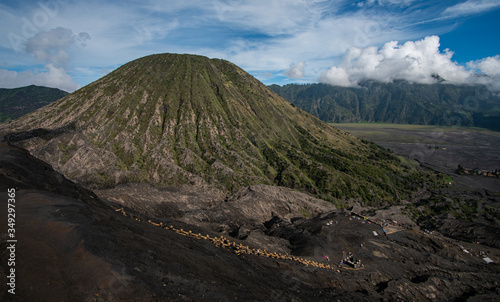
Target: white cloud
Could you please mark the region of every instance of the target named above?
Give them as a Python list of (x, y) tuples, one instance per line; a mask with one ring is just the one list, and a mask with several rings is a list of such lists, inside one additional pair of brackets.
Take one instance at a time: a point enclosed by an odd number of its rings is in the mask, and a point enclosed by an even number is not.
[[(409, 41), (401, 45), (396, 41), (392, 41), (385, 44), (379, 49), (375, 47), (359, 48), (350, 48), (345, 54), (340, 64), (332, 67), (321, 75), (320, 82), (341, 86), (358, 86), (360, 82), (367, 80), (374, 80), (382, 82), (391, 82), (398, 79), (406, 80), (411, 82), (427, 84), (436, 83), (435, 75), (438, 75), (448, 83), (457, 84), (483, 84), (487, 86), (493, 91), (500, 91), (500, 56), (491, 57), (467, 63), (468, 69), (452, 60), (453, 51), (446, 49), (442, 53), (439, 49), (439, 36), (429, 36), (416, 42)], [(479, 75), (473, 69), (482, 72), (484, 76)]]
[(353, 86), (357, 84), (358, 83), (353, 83), (345, 68), (333, 66), (321, 76), (320, 81), (326, 83), (333, 85), (347, 87)]
[(0, 82), (2, 86), (10, 88), (24, 86), (32, 84), (58, 88), (72, 92), (80, 87), (72, 78), (68, 73), (68, 65), (70, 61), (70, 57), (68, 50), (75, 46), (83, 47), (90, 36), (90, 35), (84, 31), (75, 36), (70, 29), (60, 27), (46, 31), (40, 31), (23, 41), (25, 53), (34, 56), (37, 61), (45, 65), (45, 70), (41, 71), (37, 70), (13, 71), (4, 69), (0, 71)]
[(448, 16), (455, 17), (474, 14), (485, 12), (490, 10), (495, 9), (500, 7), (500, 2), (497, 0), (468, 0), (466, 1), (447, 8), (443, 13), (444, 16)]
[(291, 64), (289, 68), (284, 71), (285, 76), (292, 79), (300, 79), (304, 77), (305, 75), (305, 62), (301, 61), (296, 64)]
[(25, 45), (26, 53), (35, 55), (36, 59), (40, 62), (46, 63), (47, 62), (51, 63), (59, 67), (66, 66), (70, 58), (66, 50), (78, 42), (79, 45), (85, 45), (86, 40), (90, 39), (90, 34), (83, 32), (78, 35), (74, 35), (70, 29), (59, 27), (48, 31), (43, 31), (26, 40)]
[(31, 84), (42, 86), (58, 88), (70, 92), (72, 92), (81, 87), (76, 83), (75, 83), (70, 75), (68, 75), (64, 69), (56, 67), (52, 64), (45, 65), (46, 71), (27, 71), (17, 72), (4, 69), (0, 69), (0, 82), (4, 88), (13, 88), (31, 85)]
[(241, 1), (214, 1), (211, 8), (214, 15), (219, 21), (225, 22), (246, 29), (257, 30), (262, 33), (272, 35), (288, 34), (300, 31), (306, 26), (310, 26), (312, 22), (319, 19), (323, 10), (327, 7), (330, 9), (335, 8), (326, 1), (322, 0), (305, 0), (293, 1), (271, 0), (243, 0)]
[(287, 70), (292, 62), (308, 62), (304, 69), (305, 81), (317, 81), (317, 75), (324, 71), (324, 67), (332, 62), (332, 57), (339, 56), (352, 46), (364, 47), (368, 45), (379, 44), (387, 40), (389, 36), (403, 38), (403, 34), (393, 30), (381, 21), (359, 15), (354, 16), (328, 17), (316, 21), (309, 27), (303, 28), (298, 32), (288, 35), (282, 35), (270, 38), (265, 42), (259, 40), (255, 41), (241, 39), (230, 41), (230, 46), (220, 50), (208, 49), (197, 50), (198, 53), (211, 57), (217, 57), (226, 59), (238, 65), (247, 71), (252, 72), (268, 71), (273, 73), (277, 70)]
[(468, 67), (476, 69), (481, 73), (485, 75), (484, 77), (478, 77), (477, 82), (485, 85), (495, 92), (500, 93), (500, 55), (497, 55), (493, 57), (488, 57), (480, 60), (472, 61), (466, 64)]
[(439, 37), (435, 36), (430, 36), (415, 42), (410, 41), (400, 46), (396, 41), (387, 42), (382, 48), (378, 49), (376, 47), (360, 48), (352, 48), (348, 50), (339, 66), (334, 66), (320, 77), (320, 81), (334, 85), (351, 86), (357, 86), (362, 80), (375, 80), (385, 82), (391, 82), (396, 79), (404, 79), (412, 82), (421, 83), (432, 83), (436, 80), (431, 75), (438, 74), (449, 82), (456, 83), (466, 83), (471, 73), (456, 63), (451, 61), (452, 53), (446, 49), (444, 53), (439, 51)]
[(372, 6), (376, 4), (383, 6), (390, 5), (403, 6), (407, 6), (414, 2), (416, 0), (377, 0), (379, 1), (373, 0), (368, 0), (364, 1), (361, 1), (356, 4), (358, 8), (359, 7)]
[(394, 5), (403, 6), (407, 6), (416, 1), (414, 0), (378, 0), (379, 4), (382, 5)]
[(488, 57), (480, 60), (474, 61), (468, 63), (468, 66), (479, 69), (480, 71), (489, 76), (499, 76), (500, 74), (500, 55), (497, 55), (493, 57)]

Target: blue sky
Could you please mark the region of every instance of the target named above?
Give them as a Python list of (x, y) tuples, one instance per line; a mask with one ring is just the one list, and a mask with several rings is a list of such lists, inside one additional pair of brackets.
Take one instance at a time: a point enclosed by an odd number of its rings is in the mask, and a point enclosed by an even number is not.
[(0, 5), (0, 87), (10, 88), (33, 84), (54, 87), (72, 91), (98, 79), (119, 66), (137, 58), (155, 53), (190, 53), (229, 60), (247, 71), (266, 84), (279, 84), (320, 82), (345, 86), (355, 86), (362, 80), (371, 79), (389, 82), (399, 78), (427, 84), (433, 81), (432, 74), (437, 73), (451, 84), (479, 83), (487, 85), (493, 90), (500, 91), (500, 21), (500, 0), (433, 1), (427, 0), (370, 0), (348, 1), (296, 0), (195, 0), (170, 1), (150, 0), (99, 1), (91, 0), (44, 0), (39, 1), (14, 1)]

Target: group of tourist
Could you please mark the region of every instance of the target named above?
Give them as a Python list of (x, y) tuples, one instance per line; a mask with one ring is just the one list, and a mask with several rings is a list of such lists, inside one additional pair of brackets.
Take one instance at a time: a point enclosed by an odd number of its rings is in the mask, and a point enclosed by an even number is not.
[[(325, 269), (335, 269), (331, 265), (293, 256), (286, 253), (269, 252), (264, 249), (256, 249), (231, 241), (224, 236), (216, 237), (211, 237), (208, 235), (202, 235), (199, 233), (195, 233), (190, 230), (185, 230), (181, 228), (176, 228), (171, 225), (165, 225), (161, 222), (157, 223), (150, 220), (146, 220), (150, 224), (165, 229), (174, 231), (178, 234), (202, 240), (207, 240), (218, 247), (230, 249), (238, 255), (246, 254), (291, 261), (297, 262), (306, 266), (310, 266)], [(115, 211), (120, 212), (125, 216), (133, 218), (138, 221), (142, 221), (140, 218), (129, 215), (122, 208)]]

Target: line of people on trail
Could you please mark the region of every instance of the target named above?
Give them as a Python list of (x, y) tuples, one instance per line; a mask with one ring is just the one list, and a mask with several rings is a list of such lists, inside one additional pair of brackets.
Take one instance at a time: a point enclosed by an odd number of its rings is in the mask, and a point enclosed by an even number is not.
[[(318, 262), (297, 257), (284, 253), (269, 252), (264, 249), (254, 249), (244, 245), (231, 241), (223, 236), (217, 237), (211, 237), (208, 235), (202, 235), (199, 233), (194, 233), (190, 230), (183, 230), (182, 228), (178, 229), (171, 225), (167, 226), (161, 222), (157, 223), (150, 220), (146, 220), (149, 224), (176, 232), (178, 234), (202, 240), (208, 240), (217, 247), (226, 248), (230, 249), (238, 255), (244, 254), (262, 256), (277, 259), (294, 261), (302, 264), (306, 266), (311, 266), (326, 269), (335, 269), (331, 265)], [(117, 212), (121, 212), (122, 215), (133, 218), (138, 221), (142, 221), (140, 218), (129, 215), (122, 208), (114, 210)], [(329, 258), (325, 256), (328, 261), (329, 263)]]

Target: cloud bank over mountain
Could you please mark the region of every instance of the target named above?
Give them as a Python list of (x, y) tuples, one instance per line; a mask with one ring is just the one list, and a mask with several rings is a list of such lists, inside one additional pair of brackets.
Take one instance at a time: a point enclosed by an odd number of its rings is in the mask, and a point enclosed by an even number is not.
[(489, 57), (481, 60), (468, 62), (466, 67), (452, 60), (453, 52), (448, 49), (440, 51), (440, 40), (438, 36), (428, 36), (421, 40), (407, 42), (401, 45), (396, 41), (387, 42), (379, 49), (375, 47), (360, 48), (352, 47), (346, 52), (338, 66), (333, 66), (320, 76), (320, 82), (338, 86), (353, 87), (366, 80), (374, 80), (387, 83), (399, 79), (422, 84), (431, 84), (444, 79), (445, 83), (460, 84), (482, 84), (488, 86), (492, 91), (500, 92), (500, 56)]
[(85, 46), (86, 41), (90, 39), (90, 35), (86, 32), (81, 32), (75, 35), (70, 29), (62, 27), (58, 27), (47, 31), (39, 31), (25, 39), (21, 37), (17, 40), (22, 51), (34, 57), (37, 63), (43, 64), (43, 68), (34, 70), (16, 71), (0, 69), (0, 81), (3, 87), (11, 88), (30, 85), (32, 84), (50, 87), (56, 87), (71, 92), (81, 87), (72, 77), (68, 72), (70, 68), (69, 64), (71, 60), (70, 54), (68, 53), (71, 48), (81, 48)]

